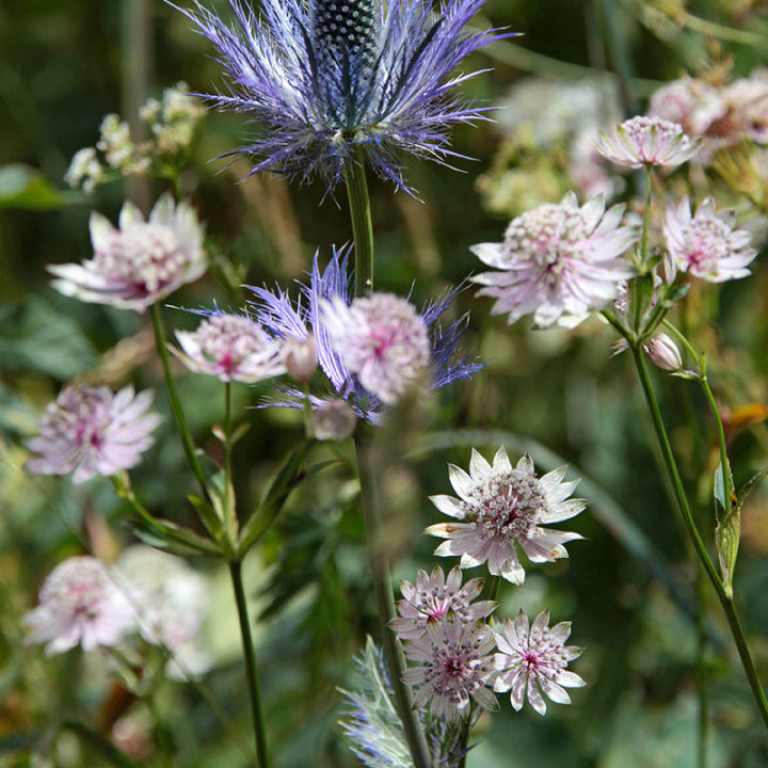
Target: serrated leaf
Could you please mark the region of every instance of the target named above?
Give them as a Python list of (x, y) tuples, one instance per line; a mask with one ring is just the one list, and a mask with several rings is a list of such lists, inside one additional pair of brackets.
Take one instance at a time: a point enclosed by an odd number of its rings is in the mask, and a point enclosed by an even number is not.
[(202, 555), (216, 557), (220, 557), (222, 553), (219, 547), (213, 542), (186, 528), (181, 527), (170, 521), (158, 519), (152, 524), (140, 519), (131, 522), (131, 526), (135, 534), (145, 543), (155, 548), (182, 556), (193, 555)]

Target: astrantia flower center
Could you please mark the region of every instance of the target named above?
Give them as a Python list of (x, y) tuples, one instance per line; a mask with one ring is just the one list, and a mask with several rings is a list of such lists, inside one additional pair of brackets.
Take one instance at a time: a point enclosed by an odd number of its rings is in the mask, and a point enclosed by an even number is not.
[(134, 285), (138, 294), (156, 294), (175, 281), (186, 265), (189, 257), (181, 247), (173, 230), (167, 226), (145, 223), (136, 223), (126, 230), (116, 233), (114, 237), (106, 246), (96, 251), (94, 260), (98, 271), (109, 275), (110, 279), (117, 280), (121, 279)]
[(244, 317), (230, 315), (212, 316), (200, 326), (195, 335), (203, 358), (215, 364), (224, 372), (231, 373), (245, 360), (252, 356), (261, 357), (267, 359), (277, 354), (277, 347), (256, 324)]
[(432, 661), (426, 663), (428, 668), (425, 683), (430, 686), (436, 695), (446, 696), (453, 704), (459, 705), (468, 700), (469, 695), (484, 684), (484, 676), (491, 670), (484, 665), (477, 663), (476, 648), (457, 642), (447, 644), (444, 648), (435, 651), (435, 655)]
[(705, 273), (717, 271), (719, 261), (729, 256), (731, 252), (730, 243), (731, 230), (726, 223), (715, 217), (705, 219), (697, 219), (682, 228), (685, 245), (684, 254), (692, 270)]
[(640, 150), (651, 134), (655, 136), (661, 148), (671, 140), (683, 135), (683, 130), (681, 125), (656, 117), (639, 116), (621, 124), (625, 134)]
[(482, 483), (478, 483), (471, 495), (471, 508), (469, 512), (476, 515), (475, 522), (495, 537), (506, 537), (524, 538), (539, 520), (540, 512), (545, 506), (545, 500), (540, 491), (535, 476), (514, 470), (508, 474), (494, 472)]

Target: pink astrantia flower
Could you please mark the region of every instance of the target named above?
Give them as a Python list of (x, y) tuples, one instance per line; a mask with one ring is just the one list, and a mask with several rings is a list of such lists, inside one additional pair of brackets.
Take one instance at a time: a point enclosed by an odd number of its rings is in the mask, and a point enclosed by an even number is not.
[(672, 282), (679, 270), (714, 283), (747, 277), (751, 272), (745, 267), (753, 261), (757, 254), (757, 250), (747, 247), (751, 239), (750, 232), (734, 229), (736, 217), (734, 211), (722, 211), (717, 214), (714, 198), (703, 200), (692, 217), (689, 199), (685, 197), (680, 202), (669, 207), (666, 214), (664, 228), (667, 250), (664, 262), (667, 281)]
[(193, 372), (216, 376), (223, 382), (235, 381), (253, 383), (284, 374), (286, 369), (282, 359), (280, 345), (256, 323), (246, 316), (223, 314), (213, 314), (203, 321), (195, 332), (177, 331), (176, 335), (182, 351), (172, 349), (175, 355)]
[(494, 690), (498, 692), (511, 691), (511, 703), (516, 712), (521, 709), (526, 698), (537, 713), (544, 715), (546, 711), (545, 695), (555, 703), (570, 704), (571, 700), (565, 688), (583, 687), (586, 683), (580, 676), (567, 670), (568, 663), (581, 655), (584, 649), (564, 645), (571, 632), (571, 622), (561, 622), (549, 628), (549, 613), (545, 611), (539, 614), (530, 627), (527, 615), (521, 611), (514, 621), (506, 620), (502, 635), (497, 635), (496, 641), (499, 652), (494, 657), (494, 666), (499, 673), (495, 680)]
[(430, 361), (430, 341), (426, 325), (413, 306), (406, 300), (390, 293), (375, 293), (369, 296), (354, 299), (349, 306), (339, 297), (323, 302), (322, 320), (333, 345), (350, 371), (356, 374), (363, 387), (380, 398), (383, 403), (391, 405), (423, 376)]
[(516, 545), (520, 546), (532, 562), (548, 562), (568, 556), (563, 544), (583, 537), (575, 533), (545, 529), (541, 525), (570, 519), (583, 510), (587, 503), (582, 499), (568, 499), (579, 481), (561, 482), (567, 467), (560, 467), (539, 478), (535, 474), (532, 460), (524, 455), (513, 468), (503, 446), (497, 452), (492, 466), (473, 448), (468, 473), (454, 465), (449, 465), (450, 481), (460, 498), (446, 495), (432, 496), (431, 500), (440, 512), (463, 522), (437, 524), (428, 527), (425, 533), (447, 539), (434, 550), (437, 556), (461, 556), (461, 567), (468, 568), (487, 562), (491, 574), (500, 575), (512, 583), (521, 584), (525, 578), (525, 572), (518, 558)]
[(602, 132), (596, 144), (598, 151), (607, 159), (617, 165), (633, 168), (639, 168), (643, 166), (656, 166), (675, 167), (689, 160), (699, 150), (700, 140), (693, 140), (684, 133), (682, 126), (657, 117), (638, 116), (625, 121), (608, 132)]
[(461, 569), (458, 565), (452, 569), (446, 578), (442, 569), (437, 565), (429, 576), (423, 569), (418, 571), (416, 585), (404, 580), (400, 583), (403, 599), (398, 602), (400, 617), (391, 620), (389, 626), (402, 639), (416, 639), (427, 633), (430, 625), (452, 618), (464, 623), (473, 623), (488, 616), (495, 608), (494, 601), (481, 601), (475, 604), (470, 604), (480, 594), (485, 581), (480, 578), (471, 579), (463, 587)]
[(575, 195), (570, 193), (558, 204), (544, 204), (513, 219), (507, 229), (503, 243), (484, 243), (473, 246), (471, 250), (486, 264), (502, 271), (482, 273), (473, 277), (472, 281), (485, 286), (476, 295), (497, 298), (492, 314), (508, 314), (509, 324), (528, 314), (533, 314), (536, 325), (547, 326), (556, 323), (571, 328), (583, 320), (591, 309), (602, 308), (617, 295), (620, 283), (631, 275), (630, 264), (620, 257), (638, 237), (634, 228), (621, 225), (624, 206), (614, 206), (606, 212), (603, 199), (598, 196), (579, 208)]
[(91, 214), (90, 229), (95, 258), (82, 264), (52, 265), (47, 269), (57, 277), (52, 286), (60, 292), (87, 302), (103, 304), (141, 312), (182, 285), (198, 279), (207, 269), (202, 246), (203, 233), (195, 212), (186, 202), (176, 206), (171, 195), (165, 194), (158, 200), (146, 222), (138, 208), (129, 201), (122, 206), (118, 230), (103, 216), (95, 212)]
[(25, 622), (33, 629), (27, 638), (28, 643), (46, 643), (46, 655), (62, 653), (80, 644), (85, 651), (92, 651), (98, 646), (115, 646), (125, 634), (136, 626), (137, 615), (130, 601), (116, 584), (106, 566), (93, 557), (83, 556), (70, 558), (54, 568), (43, 584), (39, 597), (39, 605), (26, 614)]
[(154, 439), (150, 434), (160, 421), (160, 417), (147, 412), (154, 394), (148, 390), (135, 395), (133, 387), (128, 385), (115, 395), (106, 387), (65, 388), (56, 401), (50, 404), (40, 422), (40, 435), (27, 442), (27, 447), (42, 455), (28, 461), (24, 467), (31, 473), (61, 475), (74, 472), (73, 480), (77, 485), (97, 475), (110, 476), (139, 464), (142, 453), (153, 444)]
[(469, 625), (457, 620), (448, 620), (428, 625), (428, 633), (417, 639), (404, 643), (404, 651), (407, 658), (421, 665), (405, 669), (401, 678), (406, 684), (419, 687), (414, 696), (414, 708), (419, 709), (431, 700), (430, 710), (432, 715), (450, 722), (456, 722), (469, 714), (470, 696), (485, 710), (498, 709), (497, 699), (487, 686), (492, 683), (494, 673), (493, 658), (490, 654), (495, 642), (493, 634), (486, 625)]

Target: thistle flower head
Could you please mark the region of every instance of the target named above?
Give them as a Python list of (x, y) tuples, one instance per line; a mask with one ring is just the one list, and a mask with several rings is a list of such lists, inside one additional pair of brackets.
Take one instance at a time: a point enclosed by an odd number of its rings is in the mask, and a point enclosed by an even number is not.
[(714, 198), (708, 198), (699, 205), (694, 215), (691, 214), (690, 202), (687, 197), (669, 207), (666, 214), (664, 228), (667, 250), (665, 257), (665, 277), (670, 283), (678, 272), (687, 272), (694, 276), (714, 283), (746, 277), (751, 273), (747, 267), (757, 255), (757, 250), (748, 247), (751, 239), (750, 233), (744, 230), (735, 229), (735, 214), (731, 210), (717, 213)]
[(610, 131), (602, 132), (596, 144), (598, 151), (607, 159), (617, 165), (633, 168), (639, 168), (643, 166), (656, 166), (675, 167), (686, 162), (698, 152), (701, 143), (700, 139), (692, 139), (683, 132), (682, 126), (658, 117), (638, 116), (625, 121)]
[(494, 665), (499, 674), (495, 679), (494, 690), (498, 692), (511, 691), (511, 703), (516, 712), (521, 709), (526, 698), (537, 713), (544, 715), (546, 711), (545, 695), (553, 702), (570, 705), (571, 701), (565, 688), (581, 687), (586, 684), (580, 676), (566, 669), (568, 663), (581, 656), (582, 648), (564, 645), (571, 632), (571, 622), (561, 622), (550, 628), (548, 611), (540, 613), (530, 627), (527, 614), (521, 611), (514, 621), (506, 620), (502, 634), (496, 636), (496, 641), (499, 652), (494, 655)]
[(465, 32), (464, 28), (484, 0), (448, 0), (437, 15), (427, 0), (264, 0), (260, 18), (240, 0), (229, 0), (235, 17), (232, 27), (197, 2), (195, 11), (182, 11), (217, 48), (229, 80), (229, 93), (209, 97), (218, 107), (246, 113), (264, 125), (264, 133), (253, 143), (233, 153), (258, 157), (254, 171), (271, 170), (306, 179), (317, 174), (324, 177), (331, 187), (341, 178), (343, 163), (361, 148), (375, 171), (402, 187), (401, 168), (393, 153), (403, 150), (441, 161), (453, 154), (448, 147), (447, 128), (454, 123), (470, 121), (482, 116), (484, 109), (463, 102), (454, 92), (457, 85), (477, 73), (450, 76), (451, 71), (474, 50), (500, 36), (496, 30)]
[(41, 455), (28, 461), (25, 466), (29, 473), (61, 475), (73, 472), (73, 481), (78, 484), (98, 475), (107, 477), (137, 465), (143, 452), (153, 444), (154, 439), (150, 434), (160, 421), (159, 416), (147, 413), (153, 397), (151, 390), (134, 395), (133, 387), (129, 386), (114, 394), (106, 387), (65, 388), (56, 401), (50, 404), (40, 422), (40, 435), (27, 442), (27, 447)]
[(525, 578), (525, 572), (518, 558), (516, 546), (520, 546), (532, 562), (550, 562), (568, 556), (564, 544), (582, 537), (575, 533), (546, 529), (542, 525), (572, 518), (584, 509), (586, 502), (582, 499), (568, 499), (579, 481), (561, 482), (567, 467), (561, 467), (537, 478), (530, 458), (524, 455), (513, 468), (503, 446), (496, 453), (492, 466), (473, 448), (468, 473), (454, 465), (449, 465), (450, 481), (460, 498), (447, 495), (432, 496), (431, 501), (442, 513), (460, 521), (429, 526), (425, 533), (447, 539), (434, 550), (437, 556), (460, 556), (462, 568), (474, 567), (486, 562), (491, 575), (500, 575), (512, 583), (521, 584)]
[(492, 680), (494, 673), (493, 656), (489, 655), (495, 643), (493, 634), (485, 624), (466, 624), (457, 620), (447, 620), (428, 625), (428, 634), (404, 644), (404, 651), (407, 659), (421, 664), (405, 669), (401, 678), (407, 684), (419, 687), (414, 696), (414, 707), (419, 708), (431, 701), (430, 710), (433, 715), (449, 722), (456, 722), (469, 714), (470, 697), (486, 710), (498, 709), (498, 702), (487, 686)]
[(281, 357), (280, 345), (251, 319), (246, 316), (213, 312), (194, 332), (177, 331), (176, 335), (182, 350), (171, 349), (187, 368), (194, 372), (217, 376), (222, 382), (235, 381), (253, 383), (284, 374), (286, 369)]
[(635, 229), (622, 225), (623, 206), (614, 206), (606, 212), (603, 200), (600, 195), (579, 208), (575, 195), (569, 193), (560, 204), (544, 204), (513, 219), (508, 226), (503, 243), (480, 243), (471, 249), (484, 263), (502, 271), (482, 273), (473, 277), (472, 281), (484, 286), (476, 295), (497, 298), (492, 314), (508, 314), (509, 324), (528, 314), (533, 314), (536, 325), (548, 326), (556, 322), (571, 328), (584, 319), (591, 309), (603, 307), (618, 294), (620, 283), (631, 274), (629, 263), (620, 257), (636, 239)]
[(25, 621), (32, 629), (26, 640), (30, 643), (46, 643), (46, 655), (62, 653), (80, 644), (85, 652), (93, 650), (98, 646), (115, 646), (135, 625), (137, 616), (130, 602), (116, 584), (110, 572), (104, 564), (92, 557), (83, 556), (70, 558), (53, 569), (44, 582), (39, 595), (39, 605), (26, 614)]
[[(421, 369), (429, 386), (439, 388), (461, 378), (468, 378), (483, 366), (468, 358), (455, 354), (466, 324), (465, 317), (443, 328), (439, 321), (440, 315), (449, 308), (458, 291), (451, 291), (416, 313), (408, 302), (386, 294), (379, 294), (367, 299), (352, 300), (347, 267), (347, 255), (336, 252), (325, 270), (321, 270), (316, 257), (308, 283), (301, 285), (299, 301), (295, 302), (281, 289), (252, 288), (256, 298), (250, 308), (257, 322), (280, 340), (314, 338), (319, 366), (335, 395), (348, 401), (358, 415), (371, 422), (377, 422), (383, 410), (418, 378), (417, 368)], [(301, 408), (305, 397), (303, 392), (286, 386), (274, 404)], [(313, 409), (321, 408), (327, 397), (310, 397)], [(375, 308), (386, 309), (386, 317), (376, 317)], [(424, 328), (427, 337), (426, 358), (424, 354)], [(358, 326), (351, 324), (350, 317), (359, 322)], [(380, 380), (375, 379), (378, 371), (384, 377)], [(398, 364), (407, 368), (396, 370)]]
[(183, 285), (199, 278), (207, 269), (202, 247), (203, 233), (194, 210), (186, 203), (175, 204), (170, 195), (165, 194), (158, 200), (146, 222), (137, 207), (128, 201), (123, 205), (120, 215), (119, 229), (115, 229), (107, 219), (95, 212), (91, 214), (90, 229), (95, 258), (82, 264), (51, 265), (47, 268), (56, 278), (52, 286), (61, 293), (84, 301), (144, 312), (150, 306)]
[(389, 626), (402, 640), (419, 638), (428, 632), (428, 626), (451, 619), (470, 624), (488, 616), (495, 609), (495, 604), (491, 601), (472, 602), (482, 591), (484, 580), (480, 578), (472, 579), (462, 586), (462, 574), (459, 566), (454, 567), (446, 578), (442, 568), (436, 566), (430, 575), (419, 569), (416, 584), (403, 580), (400, 585), (403, 599), (398, 602), (398, 611), (401, 617), (390, 620)]

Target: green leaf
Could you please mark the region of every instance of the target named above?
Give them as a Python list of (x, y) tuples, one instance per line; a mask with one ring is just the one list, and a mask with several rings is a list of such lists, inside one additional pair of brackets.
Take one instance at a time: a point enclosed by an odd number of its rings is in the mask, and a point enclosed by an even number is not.
[[(223, 518), (211, 504), (204, 500), (190, 493), (187, 498), (197, 512), (200, 519), (214, 539), (219, 540), (223, 531)], [(215, 494), (212, 494), (217, 507), (219, 506), (216, 500)]]
[(218, 545), (189, 529), (179, 526), (171, 521), (158, 519), (152, 525), (144, 520), (131, 521), (131, 526), (135, 534), (148, 545), (158, 549), (182, 556), (191, 555), (202, 555), (216, 557), (221, 557), (222, 553)]
[(80, 200), (82, 196), (69, 193), (63, 193), (53, 187), (41, 172), (29, 166), (19, 163), (0, 166), (0, 208), (17, 208), (22, 209), (45, 210), (60, 208), (76, 200)]

